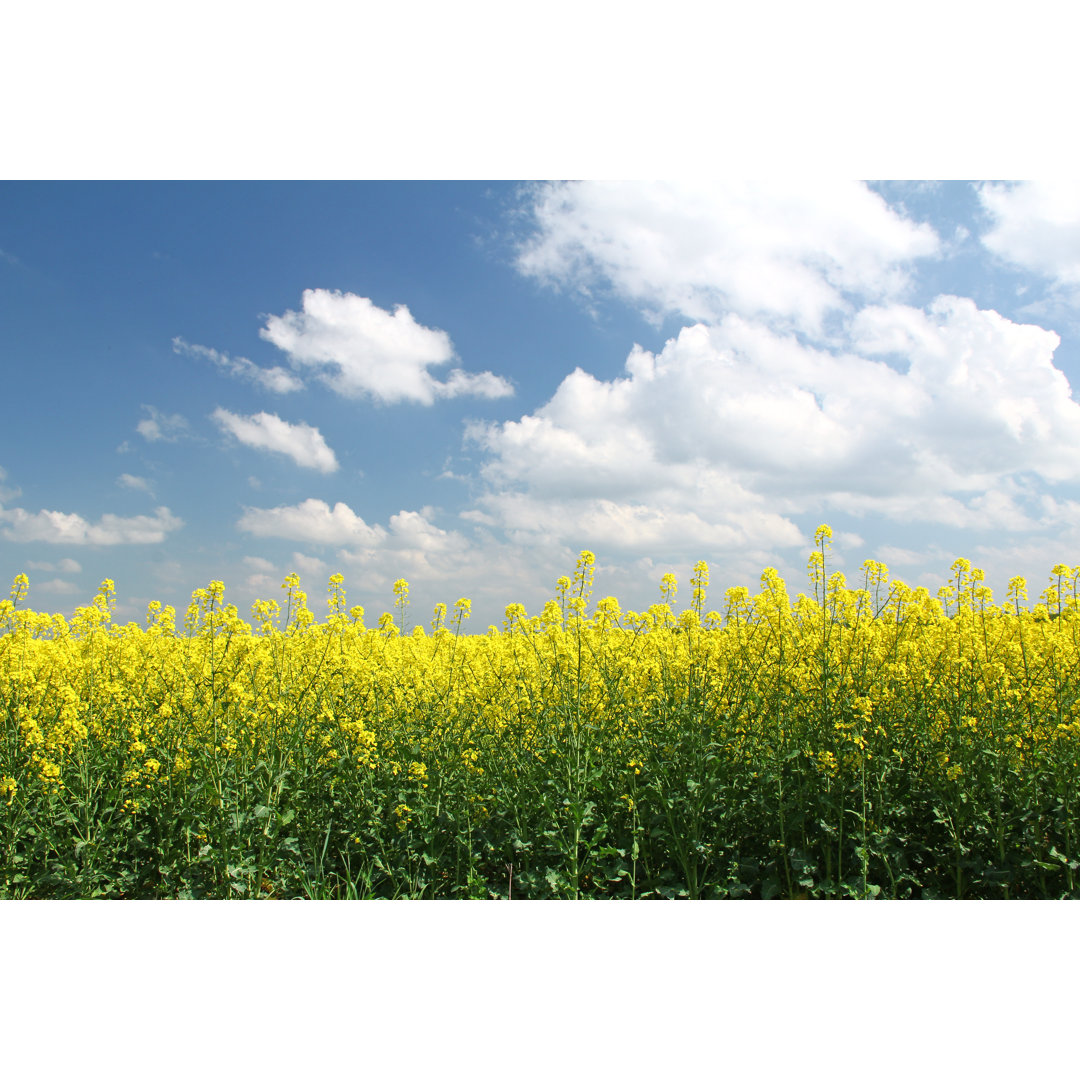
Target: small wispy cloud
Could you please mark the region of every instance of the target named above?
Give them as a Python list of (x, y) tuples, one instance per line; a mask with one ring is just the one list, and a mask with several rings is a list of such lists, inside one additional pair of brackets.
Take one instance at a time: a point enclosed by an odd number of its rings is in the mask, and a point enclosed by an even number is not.
[(36, 583), (32, 586), (35, 590), (43, 593), (57, 595), (69, 595), (79, 593), (82, 588), (78, 585), (60, 578), (55, 578), (40, 583)]
[(240, 416), (219, 407), (211, 416), (221, 428), (247, 446), (289, 456), (298, 466), (316, 469), (324, 473), (331, 473), (340, 468), (337, 459), (318, 429), (305, 423), (291, 424), (274, 414), (261, 412), (249, 417)]
[(148, 441), (177, 442), (187, 434), (189, 427), (187, 420), (180, 414), (166, 415), (153, 406), (147, 405), (141, 405), (150, 414), (136, 425), (136, 431)]
[(21, 489), (17, 488), (9, 488), (3, 485), (7, 477), (7, 471), (2, 467), (0, 467), (0, 504), (10, 501), (17, 498), (21, 495)]
[(26, 564), (29, 569), (45, 572), (79, 573), (82, 569), (81, 565), (75, 560), (70, 558), (64, 558), (55, 563), (51, 562), (29, 561)]
[(140, 491), (152, 495), (153, 493), (153, 484), (146, 478), (124, 473), (117, 478), (117, 485), (126, 489)]
[(262, 368), (246, 357), (232, 357), (213, 348), (187, 342), (180, 336), (172, 338), (173, 351), (179, 354), (208, 360), (220, 370), (233, 377), (248, 381), (274, 393), (283, 394), (298, 391), (304, 388), (303, 381), (280, 366)]

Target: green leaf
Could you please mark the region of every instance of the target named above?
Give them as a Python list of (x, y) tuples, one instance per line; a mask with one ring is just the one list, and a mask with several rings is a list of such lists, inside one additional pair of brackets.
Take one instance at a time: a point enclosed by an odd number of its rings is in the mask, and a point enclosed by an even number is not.
[(599, 858), (617, 856), (621, 858), (625, 857), (626, 852), (622, 849), (617, 849), (610, 846), (604, 846), (597, 850), (595, 854)]

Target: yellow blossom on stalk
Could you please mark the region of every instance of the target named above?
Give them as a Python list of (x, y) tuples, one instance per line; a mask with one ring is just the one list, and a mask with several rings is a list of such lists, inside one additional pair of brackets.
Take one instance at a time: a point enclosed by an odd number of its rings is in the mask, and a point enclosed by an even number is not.
[(31, 764), (39, 778), (46, 784), (59, 784), (61, 772), (58, 764), (40, 755), (35, 751), (31, 756)]
[(404, 831), (412, 820), (412, 810), (404, 803), (399, 803), (394, 809), (393, 813), (397, 819), (397, 826), (399, 830)]
[(728, 605), (728, 617), (737, 619), (742, 615), (748, 616), (750, 607), (750, 596), (749, 589), (743, 585), (727, 589), (725, 594)]
[(346, 593), (343, 585), (344, 577), (339, 573), (331, 576), (328, 582), (328, 588), (327, 605), (328, 609), (327, 628), (333, 628), (339, 634), (346, 620)]
[(576, 591), (576, 598), (581, 602), (576, 609), (583, 617), (585, 605), (591, 595), (595, 560), (595, 556), (591, 551), (583, 550), (579, 555), (573, 579), (573, 585)]
[(19, 727), (22, 734), (23, 745), (29, 749), (35, 749), (44, 746), (45, 739), (40, 725), (36, 719), (28, 718), (20, 722)]
[(505, 612), (504, 630), (508, 633), (513, 633), (515, 627), (520, 627), (528, 617), (525, 607), (519, 603), (512, 603), (506, 607)]
[(858, 696), (852, 702), (852, 710), (860, 717), (865, 720), (869, 720), (873, 714), (873, 703), (869, 698)]
[(963, 587), (961, 583), (968, 575), (971, 569), (971, 564), (968, 559), (961, 557), (955, 560), (950, 568), (952, 572), (956, 574), (958, 581), (958, 590)]
[(605, 597), (596, 604), (595, 626), (602, 631), (610, 627), (617, 626), (621, 619), (621, 612), (618, 600), (614, 597)]
[(394, 582), (393, 589), (395, 597), (395, 606), (398, 610), (400, 618), (400, 633), (405, 634), (405, 622), (408, 605), (409, 588), (408, 583), (405, 579), (399, 579)]
[(693, 590), (692, 599), (692, 606), (700, 621), (706, 598), (706, 590), (709, 583), (709, 571), (708, 564), (704, 561), (698, 561), (694, 567), (694, 576), (690, 579)]
[(571, 584), (570, 578), (564, 575), (558, 578), (556, 582), (556, 587), (559, 593), (561, 599), (565, 599), (565, 596), (570, 588)]
[(839, 764), (833, 752), (828, 750), (822, 750), (816, 755), (816, 759), (821, 770), (830, 776), (837, 776), (839, 769)]
[(662, 602), (669, 605), (673, 604), (677, 591), (677, 579), (675, 574), (668, 572), (663, 575), (661, 579), (661, 590)]
[(252, 616), (262, 624), (261, 628), (263, 633), (269, 635), (273, 629), (273, 621), (280, 613), (280, 608), (277, 602), (273, 600), (256, 600), (251, 607)]
[(1008, 598), (1015, 601), (1018, 606), (1020, 600), (1028, 600), (1026, 578), (1021, 576), (1017, 576), (1010, 579), (1008, 587)]
[(106, 579), (101, 582), (98, 592), (94, 598), (93, 603), (103, 614), (110, 615), (116, 604), (115, 593), (115, 582), (111, 579)]
[(29, 581), (28, 576), (24, 573), (20, 573), (14, 577), (10, 597), (11, 603), (14, 608), (26, 595), (29, 589)]
[(471, 600), (467, 598), (459, 598), (455, 603), (455, 614), (454, 618), (455, 634), (460, 634), (462, 622), (471, 616)]

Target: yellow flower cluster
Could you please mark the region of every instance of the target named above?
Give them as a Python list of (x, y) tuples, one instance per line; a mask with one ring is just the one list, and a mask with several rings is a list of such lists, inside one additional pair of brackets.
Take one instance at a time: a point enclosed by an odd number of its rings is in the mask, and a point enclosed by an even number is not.
[[(643, 613), (623, 611), (615, 597), (602, 598), (589, 614), (595, 557), (585, 551), (538, 616), (510, 603), (503, 629), (476, 636), (461, 632), (472, 607), (468, 599), (437, 607), (430, 628), (407, 631), (408, 583), (394, 582), (396, 612), (365, 628), (363, 608), (348, 609), (340, 574), (329, 579), (328, 618), (319, 625), (294, 574), (284, 580), (285, 603), (257, 600), (249, 625), (226, 600), (221, 581), (196, 590), (179, 631), (173, 609), (151, 603), (145, 625), (113, 623), (114, 587), (111, 581), (70, 620), (19, 608), (30, 584), (21, 574), (0, 609), (0, 695), (9, 728), (0, 753), (0, 795), (9, 803), (34, 783), (60, 786), (92, 748), (109, 756), (135, 810), (157, 788), (184, 783), (197, 761), (233, 768), (388, 770), (422, 789), (432, 783), (430, 762), (452, 756), (478, 783), (492, 769), (484, 750), (504, 738), (541, 756), (538, 724), (573, 724), (588, 730), (589, 754), (619, 759), (628, 786), (647, 780), (645, 760), (664, 760), (663, 719), (673, 700), (683, 700), (724, 737), (723, 753), (749, 760), (792, 749), (814, 763), (825, 783), (880, 757), (917, 764), (952, 782), (964, 775), (964, 747), (991, 746), (1016, 767), (1030, 767), (1054, 746), (1080, 758), (1079, 696), (1062, 693), (1063, 680), (1075, 677), (1080, 649), (1080, 567), (1057, 566), (1040, 605), (1025, 609), (1026, 581), (1012, 579), (1007, 604), (995, 607), (980, 571), (957, 559), (951, 583), (936, 596), (889, 579), (885, 565), (867, 560), (861, 588), (849, 588), (843, 574), (827, 574), (828, 528), (821, 527), (807, 568), (814, 594), (791, 598), (775, 569), (765, 569), (756, 597), (745, 586), (727, 590), (725, 612), (705, 611), (708, 565), (695, 565), (690, 608), (676, 616), (677, 579), (665, 573), (659, 602)], [(403, 800), (393, 811), (403, 825), (411, 812)]]

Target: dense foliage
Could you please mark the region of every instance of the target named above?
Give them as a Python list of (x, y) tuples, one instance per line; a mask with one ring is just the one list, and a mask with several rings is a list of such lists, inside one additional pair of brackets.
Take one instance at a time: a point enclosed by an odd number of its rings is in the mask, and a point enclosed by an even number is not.
[(196, 591), (181, 630), (171, 609), (151, 604), (146, 627), (112, 622), (112, 582), (70, 620), (19, 608), (29, 584), (21, 574), (0, 610), (0, 895), (7, 897), (897, 897), (1072, 897), (1078, 890), (1076, 780), (1080, 769), (1080, 567), (1057, 566), (1041, 603), (1028, 611), (1023, 579), (1012, 579), (1008, 603), (996, 607), (980, 573), (961, 558), (937, 598), (889, 580), (884, 565), (867, 560), (861, 589), (827, 571), (829, 529), (822, 525), (808, 566), (813, 593), (792, 601), (775, 570), (764, 571), (759, 594), (729, 588), (724, 614), (704, 609), (708, 567), (696, 565), (691, 606), (676, 616), (674, 576), (664, 576), (661, 602), (638, 615), (605, 598), (589, 611), (594, 557), (586, 551), (538, 617), (512, 603), (502, 629), (467, 636), (468, 600), (437, 608), (430, 631), (408, 627), (408, 585), (396, 583), (396, 610), (368, 630), (360, 607), (347, 611), (340, 575), (330, 579), (328, 618), (317, 625), (295, 575), (286, 580), (287, 605), (257, 601), (252, 628), (228, 605), (220, 581)]

